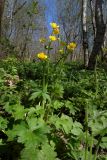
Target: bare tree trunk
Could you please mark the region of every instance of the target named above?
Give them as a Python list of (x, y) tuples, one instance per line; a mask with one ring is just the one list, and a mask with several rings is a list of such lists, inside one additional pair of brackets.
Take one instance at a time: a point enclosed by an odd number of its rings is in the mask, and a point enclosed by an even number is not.
[(95, 19), (95, 15), (94, 8), (92, 0), (88, 1), (90, 2), (90, 6), (91, 14), (91, 19), (93, 31), (94, 39), (96, 34)]
[(1, 34), (2, 26), (1, 28), (2, 24), (2, 18), (4, 7), (5, 0), (0, 0), (0, 37), (1, 39)]
[(103, 0), (96, 0), (95, 9), (95, 20), (96, 32), (94, 40), (94, 43), (91, 55), (90, 55), (88, 67), (90, 69), (94, 69), (96, 64), (97, 55), (102, 51), (102, 46), (104, 42), (105, 32), (106, 28), (106, 24), (104, 24), (103, 14), (102, 10)]
[(83, 44), (84, 58), (84, 66), (87, 67), (88, 65), (88, 45), (87, 32), (87, 6), (88, 0), (82, 0), (82, 23), (83, 37)]

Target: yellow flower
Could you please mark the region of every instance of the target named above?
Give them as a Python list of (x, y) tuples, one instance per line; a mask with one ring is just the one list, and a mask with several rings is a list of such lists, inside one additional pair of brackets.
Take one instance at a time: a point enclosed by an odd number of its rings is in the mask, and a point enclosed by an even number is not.
[(49, 36), (49, 39), (52, 41), (56, 41), (58, 39), (54, 36)]
[(59, 51), (60, 54), (63, 54), (64, 52), (63, 48), (62, 50), (61, 48)]
[(77, 46), (75, 42), (72, 42), (67, 45), (67, 49), (73, 51), (76, 47)]
[(60, 32), (59, 28), (55, 28), (54, 30), (53, 28), (53, 34), (59, 34)]
[(47, 59), (47, 55), (45, 53), (41, 52), (42, 53), (38, 53), (37, 56), (38, 58), (42, 60), (46, 60)]
[(51, 27), (54, 29), (59, 28), (59, 27), (56, 23), (52, 22), (54, 23), (50, 23)]
[(46, 41), (46, 39), (45, 38), (41, 38), (39, 39), (40, 43), (45, 43)]

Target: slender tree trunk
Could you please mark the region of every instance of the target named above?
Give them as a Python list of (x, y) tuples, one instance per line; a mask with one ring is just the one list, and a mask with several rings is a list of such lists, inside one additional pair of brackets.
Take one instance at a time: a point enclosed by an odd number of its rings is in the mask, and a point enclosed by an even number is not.
[(1, 34), (2, 26), (1, 28), (2, 24), (2, 18), (4, 7), (5, 0), (0, 0), (0, 37), (1, 39)]
[(104, 42), (105, 32), (106, 28), (106, 24), (104, 24), (103, 14), (102, 10), (103, 0), (96, 0), (95, 9), (95, 22), (96, 32), (94, 40), (94, 43), (91, 55), (90, 55), (88, 67), (90, 69), (94, 69), (96, 64), (97, 55), (100, 54), (101, 50), (102, 50), (102, 46)]
[(84, 66), (87, 67), (88, 65), (88, 45), (87, 32), (87, 6), (88, 0), (82, 0), (82, 23), (83, 37), (83, 44), (84, 58)]
[(96, 34), (95, 19), (95, 15), (94, 8), (92, 0), (88, 1), (90, 2), (90, 6), (91, 14), (91, 19), (93, 31), (94, 39)]

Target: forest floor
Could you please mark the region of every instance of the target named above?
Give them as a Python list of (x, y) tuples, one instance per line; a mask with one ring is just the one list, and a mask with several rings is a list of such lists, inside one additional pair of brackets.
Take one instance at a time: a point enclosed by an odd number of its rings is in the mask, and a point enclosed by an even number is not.
[(8, 58), (0, 61), (0, 160), (16, 160), (20, 159), (31, 160), (91, 160), (107, 160), (107, 72), (103, 66), (97, 66), (94, 71), (85, 70), (82, 65), (76, 62), (68, 63), (54, 63), (45, 61), (29, 62), (21, 62), (14, 58)]

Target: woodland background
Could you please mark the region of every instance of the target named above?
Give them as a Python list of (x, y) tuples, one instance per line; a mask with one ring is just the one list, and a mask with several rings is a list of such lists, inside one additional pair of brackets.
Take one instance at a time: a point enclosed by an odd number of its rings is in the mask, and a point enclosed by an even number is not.
[[(78, 45), (76, 52), (70, 59), (84, 59), (84, 63), (87, 67), (89, 58), (90, 57), (90, 61), (91, 68), (93, 68), (97, 54), (104, 56), (103, 54), (107, 54), (103, 51), (102, 53), (102, 47), (105, 48), (107, 43), (107, 31), (106, 27), (107, 19), (107, 0), (83, 0), (85, 1), (79, 0), (62, 0), (41, 0), (37, 1), (27, 0), (26, 1), (14, 0), (6, 1), (8, 0), (0, 0), (0, 33), (2, 42), (1, 45), (1, 50), (0, 55), (3, 56), (6, 54), (14, 54), (10, 52), (17, 52), (18, 56), (22, 58), (31, 58), (34, 54), (42, 49), (38, 40), (41, 37), (46, 37), (50, 34), (51, 30), (49, 28), (49, 23), (54, 21), (60, 25), (62, 39), (66, 42), (75, 41)], [(57, 49), (57, 45), (53, 52), (54, 54)], [(7, 48), (8, 52), (4, 50)], [(91, 56), (91, 52), (93, 56), (89, 57)]]
[(0, 0), (0, 160), (107, 160), (107, 0)]

